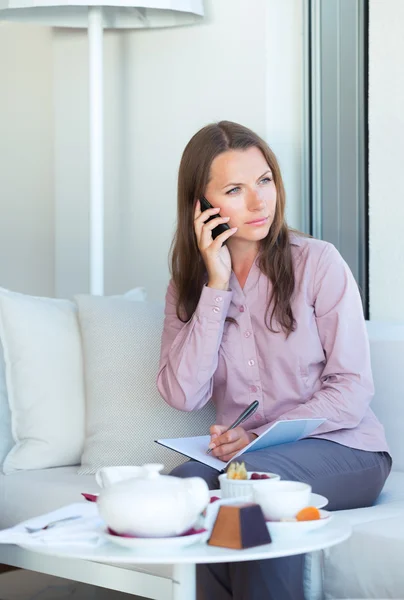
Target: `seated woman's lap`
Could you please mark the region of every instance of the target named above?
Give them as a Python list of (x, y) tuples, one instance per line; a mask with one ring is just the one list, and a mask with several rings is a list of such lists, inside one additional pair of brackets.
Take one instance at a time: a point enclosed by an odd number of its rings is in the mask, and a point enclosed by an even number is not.
[[(326, 440), (310, 438), (296, 442), (272, 447), (242, 455), (239, 459), (244, 461), (248, 470), (273, 472), (279, 474), (282, 479), (302, 481), (311, 484), (313, 492), (326, 496), (329, 501), (327, 509), (337, 510), (369, 506), (373, 504), (382, 489), (391, 467), (391, 459), (386, 453), (357, 450)], [(191, 460), (173, 470), (171, 474), (180, 477), (201, 476), (208, 484), (210, 489), (218, 489), (218, 471), (205, 465)]]
[[(265, 471), (277, 473), (284, 479), (304, 481), (310, 484), (314, 492), (324, 495), (330, 500), (327, 509), (334, 510), (370, 506), (380, 493), (391, 467), (391, 458), (385, 453), (360, 451), (325, 440), (310, 438), (293, 443), (282, 445), (244, 454), (239, 460), (243, 460), (250, 471)], [(213, 597), (222, 600), (255, 600), (265, 597), (269, 600), (277, 600), (283, 598), (290, 600), (303, 600), (303, 574), (304, 554), (290, 557), (241, 563), (198, 565), (198, 599), (205, 600)], [(174, 469), (172, 474), (180, 477), (199, 476), (206, 480), (211, 490), (219, 488), (218, 473), (215, 469), (194, 461), (190, 461)]]

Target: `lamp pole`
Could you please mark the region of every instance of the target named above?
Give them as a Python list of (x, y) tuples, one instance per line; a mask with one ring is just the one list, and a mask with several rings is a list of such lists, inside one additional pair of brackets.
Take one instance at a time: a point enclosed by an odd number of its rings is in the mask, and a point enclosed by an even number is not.
[(98, 6), (90, 6), (88, 10), (89, 73), (89, 106), (90, 128), (90, 293), (94, 295), (103, 295), (104, 291), (104, 171), (103, 167), (104, 159), (103, 85), (103, 19), (102, 8)]

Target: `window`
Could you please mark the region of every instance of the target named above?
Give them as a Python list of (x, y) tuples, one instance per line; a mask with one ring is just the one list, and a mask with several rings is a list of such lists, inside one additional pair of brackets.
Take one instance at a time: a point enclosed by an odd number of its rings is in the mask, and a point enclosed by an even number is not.
[(368, 319), (368, 203), (367, 158), (367, 43), (368, 8), (366, 0), (305, 0), (305, 67), (304, 86), (305, 108), (304, 191), (308, 208), (306, 230), (316, 237), (332, 242), (339, 250), (349, 265), (361, 290), (365, 314)]

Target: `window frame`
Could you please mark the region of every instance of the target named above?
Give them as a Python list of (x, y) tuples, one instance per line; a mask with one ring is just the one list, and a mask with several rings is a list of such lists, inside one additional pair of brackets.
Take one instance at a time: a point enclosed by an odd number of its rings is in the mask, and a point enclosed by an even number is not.
[(303, 229), (315, 237), (331, 242), (336, 246), (350, 267), (361, 291), (365, 317), (369, 318), (368, 182), (368, 0), (303, 0), (303, 37), (304, 41), (303, 62), (304, 115), (302, 187), (306, 210)]

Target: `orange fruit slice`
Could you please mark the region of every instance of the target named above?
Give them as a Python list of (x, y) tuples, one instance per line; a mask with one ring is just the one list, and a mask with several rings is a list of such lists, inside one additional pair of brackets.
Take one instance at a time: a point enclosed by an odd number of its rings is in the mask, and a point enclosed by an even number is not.
[(319, 510), (315, 507), (306, 507), (298, 512), (296, 516), (297, 521), (305, 521), (316, 520), (320, 519), (320, 514)]

